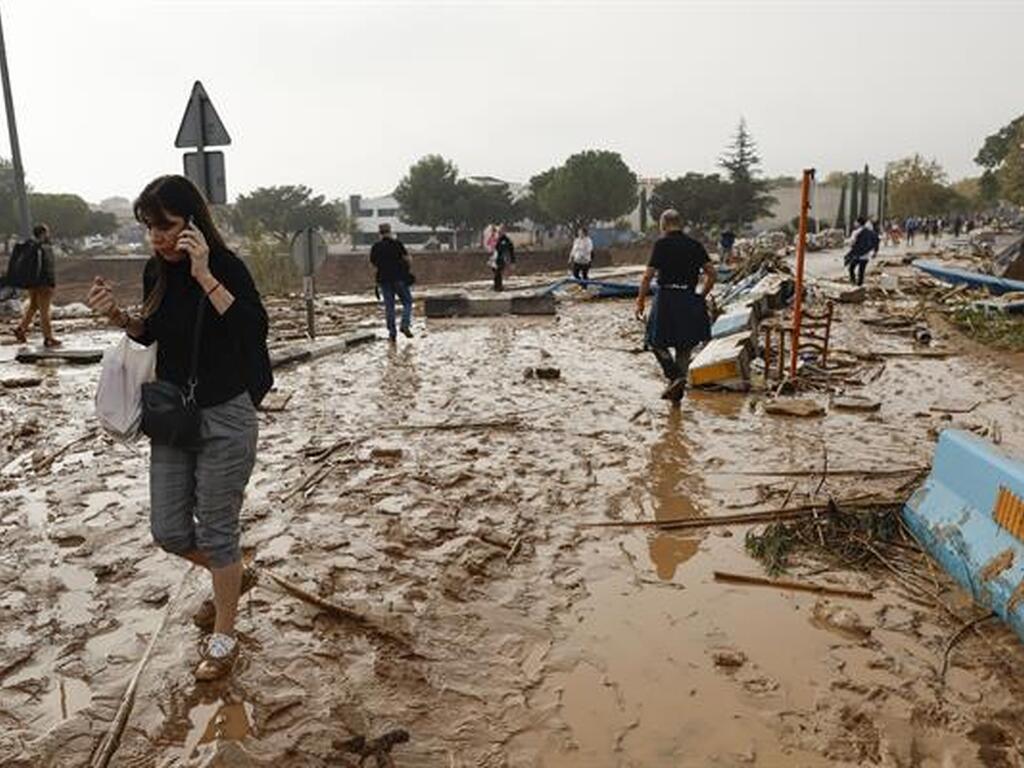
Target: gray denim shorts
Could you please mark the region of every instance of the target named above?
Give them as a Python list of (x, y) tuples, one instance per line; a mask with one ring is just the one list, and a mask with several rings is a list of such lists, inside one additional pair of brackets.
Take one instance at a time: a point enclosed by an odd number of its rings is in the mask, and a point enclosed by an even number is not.
[(201, 410), (200, 442), (195, 449), (186, 449), (153, 444), (150, 467), (151, 525), (153, 539), (166, 551), (179, 555), (198, 550), (208, 556), (211, 567), (223, 567), (241, 560), (239, 516), (245, 489), (254, 466), (258, 431), (257, 415), (249, 394), (243, 393), (227, 402)]

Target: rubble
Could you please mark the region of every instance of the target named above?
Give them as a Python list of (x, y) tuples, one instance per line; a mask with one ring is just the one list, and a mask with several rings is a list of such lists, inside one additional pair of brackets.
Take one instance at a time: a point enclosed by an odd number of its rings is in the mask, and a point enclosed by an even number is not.
[(764, 402), (764, 412), (768, 414), (802, 417), (811, 417), (824, 415), (826, 408), (813, 399), (801, 398), (779, 398)]

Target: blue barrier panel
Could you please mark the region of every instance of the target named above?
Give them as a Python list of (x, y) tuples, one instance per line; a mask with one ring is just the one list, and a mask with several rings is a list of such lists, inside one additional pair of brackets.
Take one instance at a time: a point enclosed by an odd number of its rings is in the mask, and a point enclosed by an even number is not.
[(998, 295), (1009, 292), (1024, 291), (1024, 281), (1018, 281), (958, 268), (946, 266), (935, 262), (918, 260), (913, 262), (914, 267), (927, 273), (933, 277), (953, 285), (963, 284), (975, 288), (986, 288), (991, 294)]
[(753, 332), (755, 312), (754, 307), (742, 307), (719, 316), (712, 326), (711, 335), (713, 339), (729, 336), (742, 331)]
[(995, 611), (1024, 641), (1024, 464), (1007, 456), (991, 444), (969, 433), (957, 430), (946, 430), (940, 436), (931, 472), (924, 484), (912, 496), (903, 509), (903, 519), (922, 544), (956, 581), (971, 593), (976, 602)]

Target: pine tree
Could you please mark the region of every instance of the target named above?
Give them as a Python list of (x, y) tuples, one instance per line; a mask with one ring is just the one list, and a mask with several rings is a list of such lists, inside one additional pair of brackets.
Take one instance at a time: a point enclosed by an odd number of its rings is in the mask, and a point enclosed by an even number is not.
[(862, 185), (859, 215), (867, 219), (869, 212), (869, 191), (870, 177), (869, 166), (865, 163)]
[(844, 177), (840, 193), (840, 197), (837, 215), (834, 223), (834, 227), (846, 231), (846, 182)]
[(769, 215), (776, 199), (769, 194), (770, 184), (760, 177), (760, 160), (754, 140), (747, 128), (745, 120), (741, 118), (737, 131), (732, 143), (718, 163), (727, 173), (731, 186), (730, 201), (726, 208), (725, 218), (740, 225), (749, 224), (764, 216)]
[(859, 200), (859, 176), (855, 171), (852, 175), (852, 183), (849, 206), (849, 227), (848, 231), (852, 230), (855, 225), (858, 216)]

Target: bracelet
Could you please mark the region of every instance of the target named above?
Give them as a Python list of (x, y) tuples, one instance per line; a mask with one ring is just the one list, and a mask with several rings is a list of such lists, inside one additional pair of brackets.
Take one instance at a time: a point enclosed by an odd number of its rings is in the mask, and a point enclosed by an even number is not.
[(214, 287), (208, 291), (206, 292), (206, 296), (209, 297), (216, 291), (223, 286), (222, 285), (219, 281), (218, 281)]

